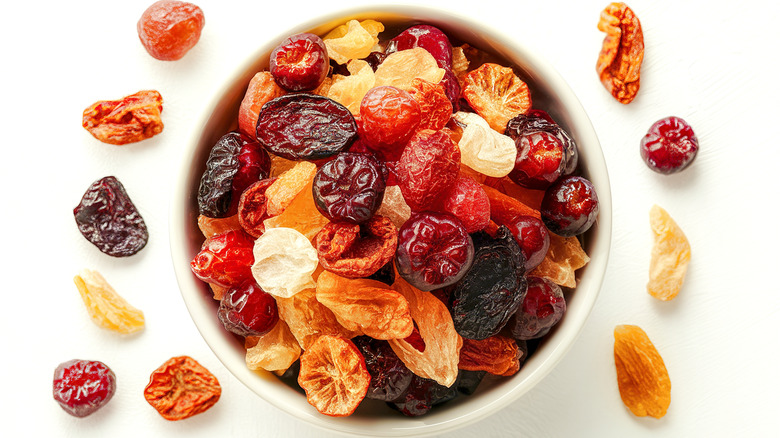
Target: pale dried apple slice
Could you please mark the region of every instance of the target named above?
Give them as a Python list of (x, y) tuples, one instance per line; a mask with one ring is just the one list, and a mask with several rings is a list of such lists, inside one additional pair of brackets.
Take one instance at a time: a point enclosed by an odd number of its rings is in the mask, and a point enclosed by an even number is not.
[(654, 237), (654, 244), (652, 249), (647, 289), (649, 294), (658, 299), (665, 301), (669, 301), (677, 296), (681, 288), (686, 275), (691, 255), (691, 249), (690, 244), (682, 230), (666, 211), (655, 204), (650, 211), (650, 222)]

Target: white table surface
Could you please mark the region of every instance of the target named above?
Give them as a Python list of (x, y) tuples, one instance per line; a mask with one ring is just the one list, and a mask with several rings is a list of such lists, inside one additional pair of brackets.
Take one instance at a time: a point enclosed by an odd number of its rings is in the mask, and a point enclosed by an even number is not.
[[(3, 134), (0, 180), (4, 314), (0, 319), (1, 351), (0, 436), (119, 437), (322, 437), (330, 434), (297, 421), (251, 393), (226, 370), (198, 334), (178, 290), (168, 251), (168, 205), (181, 154), (208, 97), (257, 46), (299, 23), (340, 7), (362, 4), (356, 0), (334, 2), (201, 0), (207, 23), (198, 45), (180, 62), (163, 62), (152, 59), (139, 44), (135, 25), (150, 0), (7, 2), (3, 6), (0, 122)], [(779, 8), (775, 2), (681, 2), (673, 0), (634, 0), (630, 4), (643, 24), (646, 50), (639, 96), (628, 107), (618, 103), (602, 88), (594, 69), (603, 36), (595, 27), (606, 1), (547, 2), (482, 0), (427, 2), (490, 24), (542, 52), (573, 88), (588, 112), (601, 141), (612, 184), (614, 233), (611, 253), (602, 292), (577, 344), (543, 381), (513, 405), (447, 437), (512, 437), (775, 436), (780, 425), (779, 320), (780, 303), (777, 177), (773, 175), (780, 157), (777, 133)], [(147, 223), (151, 235), (148, 246), (135, 257), (116, 259), (101, 254), (78, 233), (71, 212), (90, 182), (111, 174), (123, 182)], [(644, 328), (666, 361), (673, 387), (669, 413), (661, 420), (634, 417), (619, 400), (612, 354), (614, 325), (633, 323)], [(179, 422), (165, 422), (141, 397), (151, 371), (171, 356), (189, 354), (216, 374), (223, 386), (223, 398), (207, 413)], [(161, 91), (165, 101), (163, 134), (141, 143), (117, 147), (98, 142), (80, 126), (82, 110), (95, 101), (118, 98), (149, 87)], [(645, 292), (651, 241), (647, 212), (655, 202), (668, 210), (685, 231), (692, 245), (692, 262), (681, 294), (672, 302), (658, 302)], [(113, 367), (120, 387), (107, 407), (82, 420), (66, 415), (51, 398), (51, 376), (58, 363), (75, 358), (99, 359)], [(145, 312), (147, 327), (139, 337), (121, 338), (92, 324), (71, 278), (84, 267), (99, 270), (127, 300)], [(675, 176), (661, 176), (647, 169), (638, 154), (638, 141), (654, 121), (671, 114), (685, 118), (697, 132), (701, 149), (692, 167)]]

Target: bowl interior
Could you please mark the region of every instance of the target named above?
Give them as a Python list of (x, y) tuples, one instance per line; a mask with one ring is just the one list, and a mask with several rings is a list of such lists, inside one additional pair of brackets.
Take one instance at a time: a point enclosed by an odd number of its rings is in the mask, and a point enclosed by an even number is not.
[[(188, 146), (172, 200), (170, 222), (171, 248), (175, 272), (186, 305), (198, 329), (214, 353), (237, 378), (268, 402), (293, 416), (329, 430), (353, 435), (406, 436), (440, 433), (480, 419), (506, 406), (540, 381), (563, 356), (576, 339), (597, 297), (606, 268), (611, 236), (611, 199), (606, 167), (597, 137), (583, 108), (566, 83), (545, 61), (522, 45), (493, 30), (448, 12), (417, 7), (368, 8), (341, 12), (303, 24), (261, 47), (238, 68), (232, 79), (213, 95)], [(267, 69), (270, 51), (286, 36), (306, 31), (323, 35), (348, 19), (370, 19), (381, 21), (387, 28), (385, 34), (391, 36), (409, 25), (425, 22), (439, 27), (455, 40), (464, 42), (495, 55), (503, 65), (510, 65), (531, 88), (534, 108), (544, 109), (575, 138), (579, 149), (581, 174), (592, 181), (599, 195), (600, 211), (598, 222), (585, 235), (584, 246), (591, 259), (590, 263), (578, 272), (578, 286), (575, 293), (567, 293), (567, 314), (525, 363), (520, 372), (509, 378), (485, 379), (475, 394), (448, 403), (419, 418), (409, 418), (392, 411), (382, 403), (363, 403), (351, 417), (331, 418), (320, 414), (308, 404), (305, 397), (270, 373), (251, 371), (245, 366), (243, 340), (225, 331), (216, 317), (217, 302), (212, 299), (210, 289), (190, 272), (189, 262), (199, 250), (204, 239), (197, 226), (197, 190), (209, 150), (222, 135), (237, 127), (237, 111), (249, 81), (256, 72)]]

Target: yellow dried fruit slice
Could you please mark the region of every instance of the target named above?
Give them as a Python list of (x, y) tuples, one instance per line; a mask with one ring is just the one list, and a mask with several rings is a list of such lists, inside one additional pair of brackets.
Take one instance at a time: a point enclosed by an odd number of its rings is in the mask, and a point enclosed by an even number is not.
[(465, 44), (461, 46), (457, 46), (453, 47), (452, 54), (452, 70), (453, 74), (457, 77), (467, 72), (470, 64), (470, 62), (465, 53), (465, 48), (469, 46)]
[(276, 181), (267, 188), (265, 194), (267, 201), (267, 212), (269, 216), (275, 216), (279, 214), (291, 203), (298, 193), (302, 191), (313, 179), (317, 169), (315, 164), (307, 161), (299, 161), (290, 169), (281, 174)]
[(392, 86), (404, 90), (408, 90), (412, 88), (412, 79), (419, 78), (437, 85), (444, 76), (445, 72), (442, 68), (439, 68), (437, 62), (428, 51), (419, 47), (400, 51), (391, 54), (378, 66), (375, 75), (375, 86)]
[(347, 23), (337, 27), (327, 34), (323, 39), (327, 49), (329, 57), (339, 64), (344, 64), (353, 59), (361, 59), (367, 57), (378, 42), (378, 34), (384, 30), (384, 26), (380, 22), (373, 20), (366, 20), (362, 22), (355, 20), (351, 20)]
[(300, 357), (301, 349), (297, 341), (291, 332), (288, 326), (283, 320), (279, 320), (275, 326), (268, 332), (260, 336), (250, 336), (245, 339), (245, 348), (247, 349), (245, 359), (247, 367), (252, 370), (258, 370), (263, 369), (267, 371), (285, 371)]
[(101, 327), (124, 334), (134, 333), (143, 329), (145, 324), (143, 312), (132, 306), (111, 287), (99, 272), (85, 269), (73, 278), (76, 285), (93, 322)]
[(650, 222), (654, 237), (654, 244), (651, 254), (649, 277), (647, 288), (649, 294), (658, 299), (665, 301), (675, 298), (681, 289), (687, 270), (691, 255), (691, 249), (690, 244), (682, 230), (666, 211), (655, 204), (650, 211)]
[(238, 220), (238, 215), (235, 215), (224, 218), (210, 218), (203, 215), (199, 215), (198, 220), (198, 227), (206, 238), (232, 230), (237, 230), (242, 228)]
[(666, 413), (671, 401), (671, 383), (663, 359), (647, 335), (640, 327), (633, 325), (617, 325), (614, 330), (614, 357), (617, 374), (618, 386), (621, 398), (628, 409), (636, 416), (651, 416), (657, 418), (663, 417)]
[(576, 287), (575, 271), (585, 266), (590, 261), (589, 257), (582, 248), (578, 239), (574, 236), (565, 238), (549, 232), (550, 240), (550, 246), (546, 255), (540, 264), (529, 275), (546, 278), (561, 286), (572, 288)]
[(347, 67), (350, 72), (350, 76), (334, 75), (331, 86), (327, 92), (326, 96), (347, 107), (353, 115), (358, 115), (360, 111), (360, 103), (367, 92), (374, 87), (375, 81), (375, 75), (373, 70), (366, 61), (358, 60), (350, 60)]

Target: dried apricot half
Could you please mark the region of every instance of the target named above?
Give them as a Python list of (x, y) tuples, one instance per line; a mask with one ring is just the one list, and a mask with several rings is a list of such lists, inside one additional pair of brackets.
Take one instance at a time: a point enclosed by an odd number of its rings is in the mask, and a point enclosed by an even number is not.
[(691, 255), (691, 249), (690, 244), (682, 230), (666, 211), (655, 204), (650, 210), (650, 222), (654, 235), (654, 245), (652, 250), (647, 288), (649, 294), (658, 299), (668, 301), (676, 297), (682, 286), (687, 270)]
[(663, 417), (666, 413), (671, 401), (671, 383), (663, 360), (655, 347), (645, 332), (640, 327), (633, 325), (617, 325), (614, 330), (614, 357), (617, 374), (618, 386), (621, 398), (626, 406), (635, 416), (651, 416), (657, 418)]
[(462, 95), (476, 112), (485, 119), (494, 130), (503, 134), (508, 121), (517, 115), (526, 113), (531, 107), (531, 98), (529, 89), (526, 83), (517, 76), (510, 67), (505, 67), (492, 63), (486, 63), (465, 75), (463, 82)]

